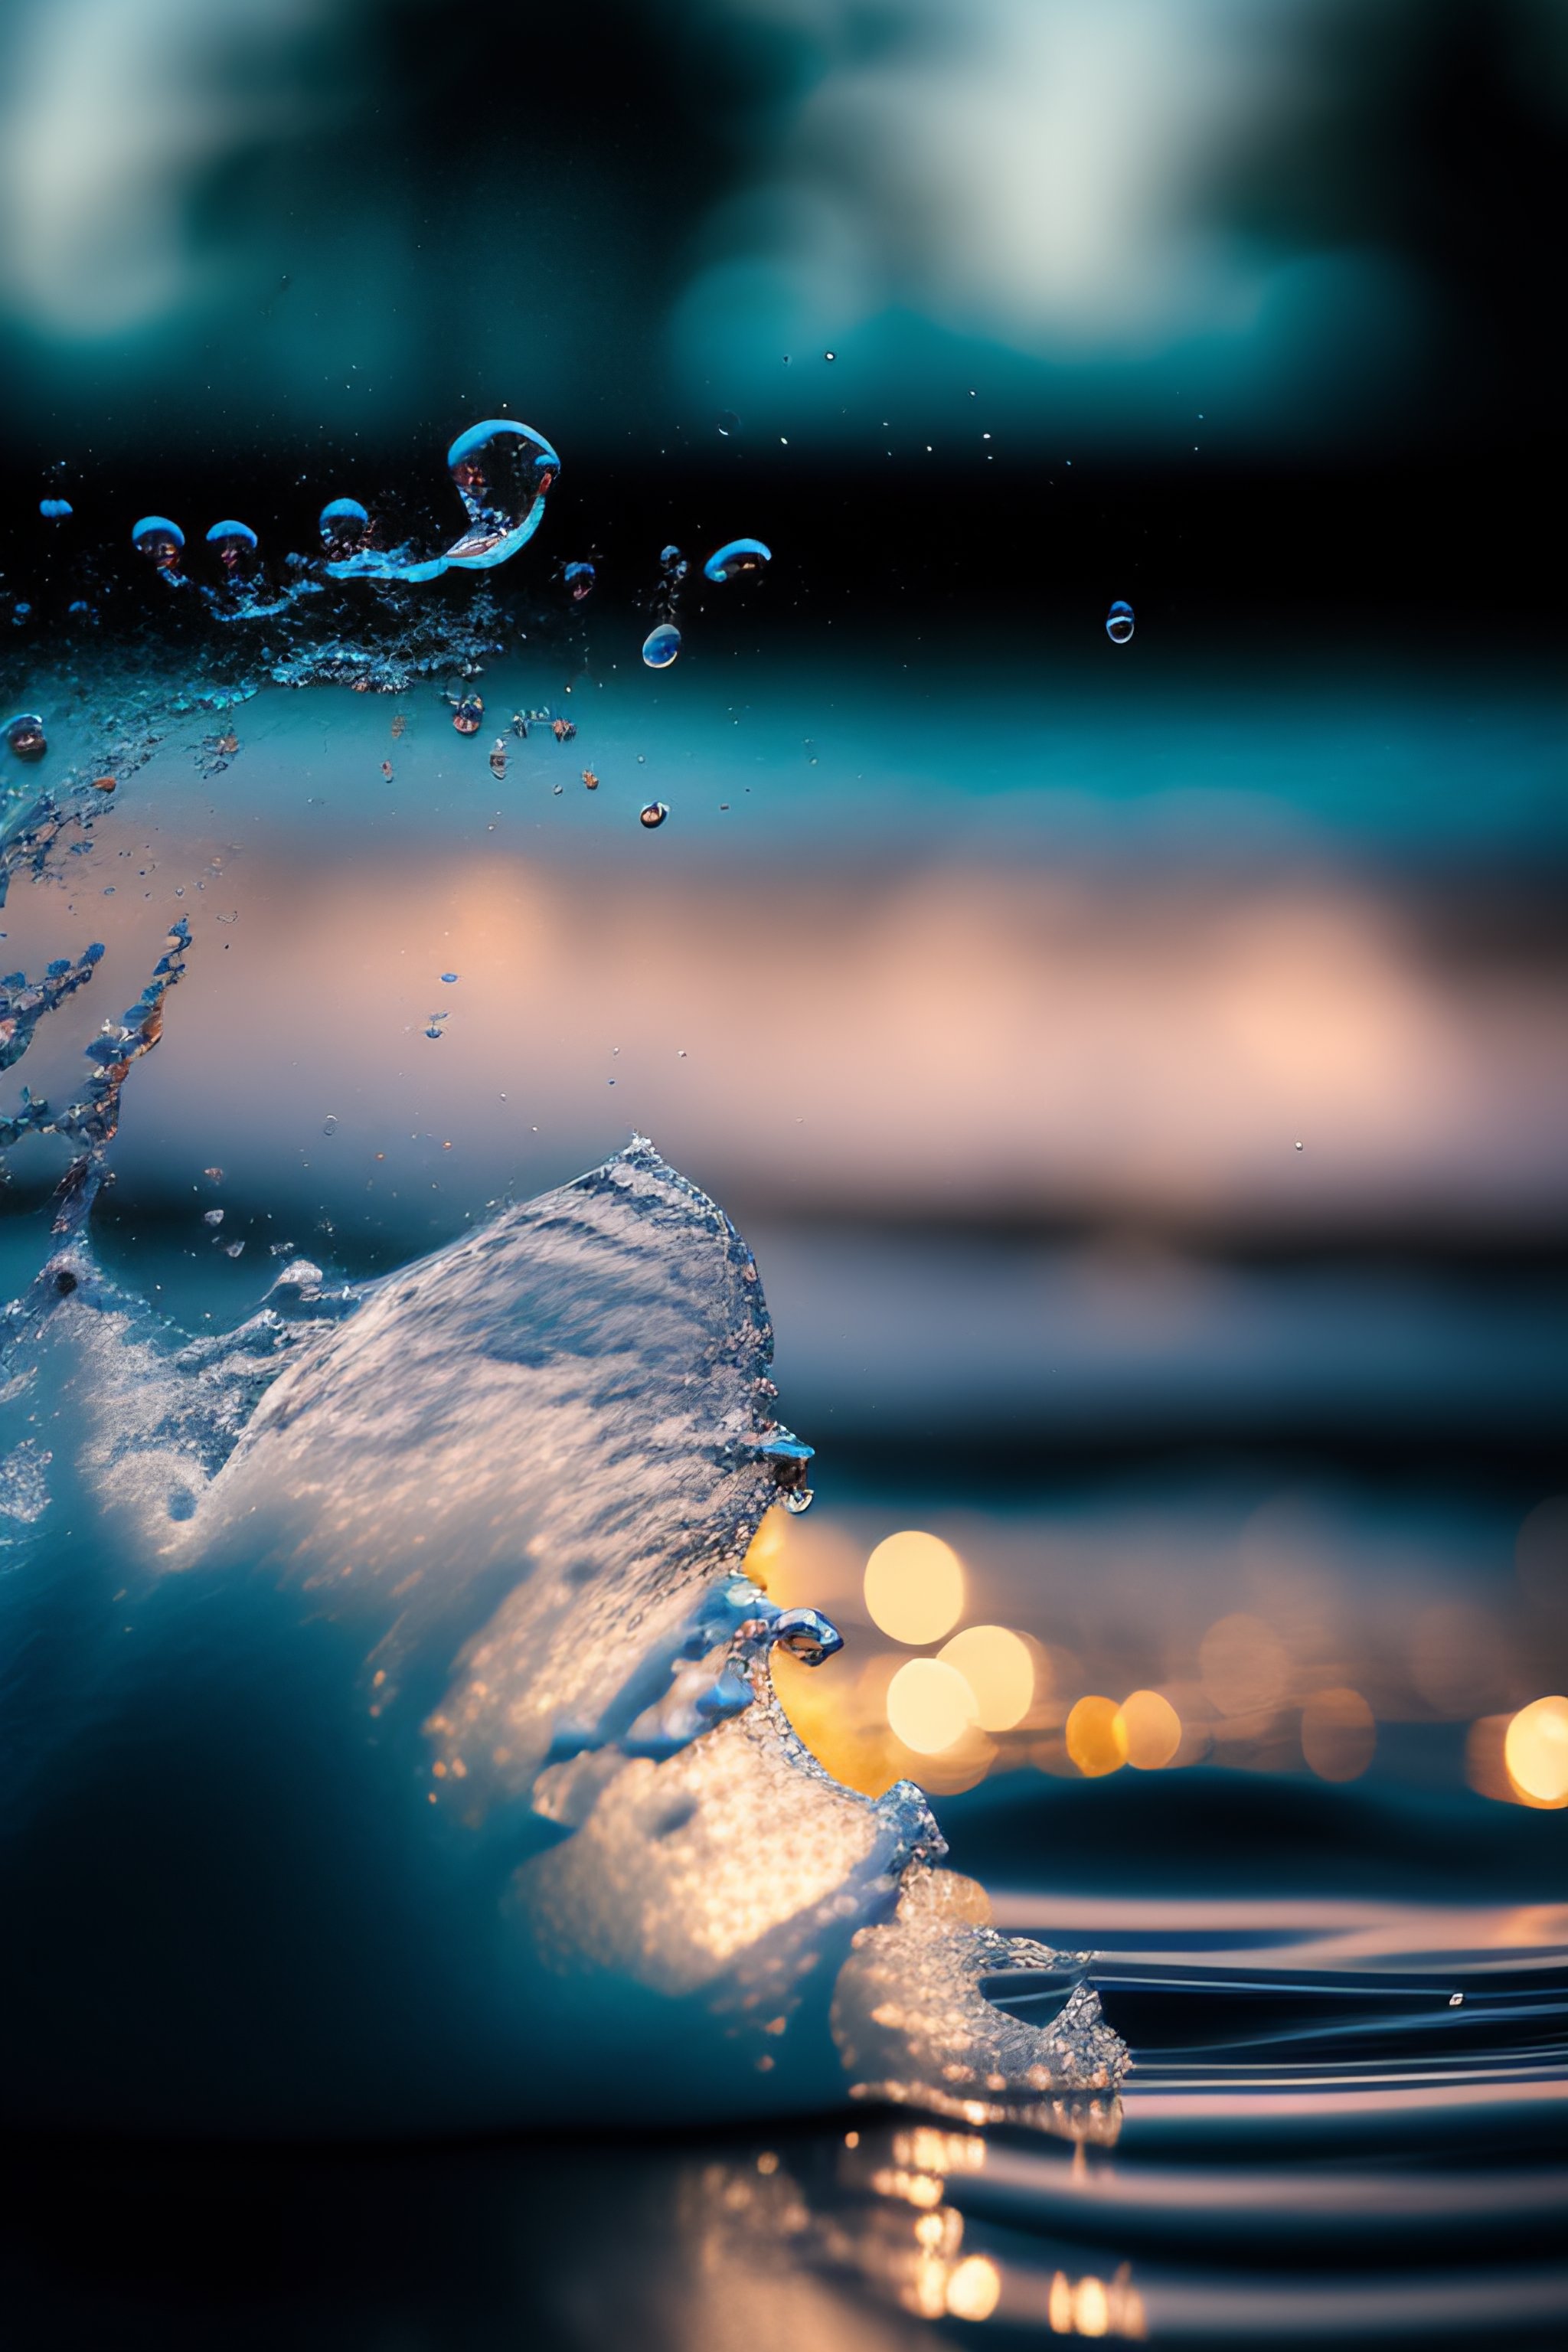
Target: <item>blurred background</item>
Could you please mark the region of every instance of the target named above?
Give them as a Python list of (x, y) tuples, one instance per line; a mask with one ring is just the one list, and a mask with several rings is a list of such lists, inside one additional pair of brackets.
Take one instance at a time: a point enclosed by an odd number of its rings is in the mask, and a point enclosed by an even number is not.
[[(845, 1654), (784, 1694), (818, 1753), (866, 1788), (910, 1771), (1005, 1881), (984, 1809), (1003, 1783), (1048, 1797), (1058, 1877), (1093, 1876), (1109, 1831), (1189, 1870), (1215, 1822), (1204, 1777), (1222, 1769), (1236, 1849), (1298, 1881), (1325, 1839), (1338, 1877), (1419, 1853), (1409, 1822), (1342, 1809), (1385, 1788), (1436, 1808), (1429, 1861), (1538, 1886), (1567, 1782), (1568, 1710), (1514, 1720), (1568, 1681), (1566, 895), (1553, 222), (1568, 101), (1568, 19), (1544, 0), (778, 0), (605, 1), (568, 13), (399, 0), (10, 0), (0, 34), (0, 399), (5, 404), (5, 690), (48, 722), (47, 766), (7, 772), (10, 810), (143, 727), (155, 747), (64, 855), (15, 865), (4, 953), (26, 970), (104, 940), (106, 961), (4, 1080), (67, 1097), (103, 1015), (132, 999), (179, 915), (195, 942), (158, 1053), (131, 1077), (101, 1244), (193, 1329), (249, 1312), (290, 1244), (343, 1274), (371, 1273), (598, 1159), (638, 1128), (725, 1205), (756, 1249), (777, 1328), (782, 1408), (820, 1451), (816, 1510), (761, 1539), (755, 1572), (841, 1619)], [(397, 696), (268, 689), (221, 721), (169, 714), (167, 682), (199, 656), (126, 541), (149, 509), (201, 533), (235, 512), (278, 562), (338, 494), (455, 521), (442, 453), (474, 417), (515, 414), (550, 436), (564, 462), (542, 535), (505, 572), (480, 732), (455, 735), (440, 677)], [(4, 1245), (23, 1279), (63, 1155), (46, 1139), (11, 1152)], [(669, 541), (691, 558), (679, 663), (658, 676), (637, 659)], [(922, 1619), (879, 1615), (865, 1578), (879, 1544), (915, 1533), (900, 1580), (947, 1593)], [(706, 589), (700, 557), (742, 531), (774, 550), (763, 579)], [(568, 714), (576, 740), (510, 732), (513, 710)], [(427, 611), (457, 625), (475, 583), (433, 585)], [(89, 574), (97, 627), (56, 625)], [(560, 584), (567, 560), (597, 567), (580, 610)], [(1112, 598), (1135, 608), (1131, 643), (1107, 636)]]

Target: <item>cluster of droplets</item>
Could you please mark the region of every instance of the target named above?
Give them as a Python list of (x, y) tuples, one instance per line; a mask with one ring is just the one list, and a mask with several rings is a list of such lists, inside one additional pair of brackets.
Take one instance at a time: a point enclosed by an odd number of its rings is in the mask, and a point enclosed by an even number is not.
[[(660, 671), (671, 666), (680, 653), (682, 639), (675, 616), (679, 596), (689, 566), (679, 548), (671, 542), (660, 551), (660, 579), (658, 597), (660, 617), (646, 637), (641, 649), (645, 665)], [(771, 550), (758, 539), (743, 538), (728, 541), (711, 553), (702, 566), (703, 577), (717, 586), (740, 578), (759, 576), (771, 562)]]

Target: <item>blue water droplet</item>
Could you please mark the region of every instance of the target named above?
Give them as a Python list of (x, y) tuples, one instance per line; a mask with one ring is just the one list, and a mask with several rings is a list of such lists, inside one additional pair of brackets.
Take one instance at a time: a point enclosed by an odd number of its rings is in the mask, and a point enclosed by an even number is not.
[(13, 718), (6, 723), (4, 730), (6, 742), (13, 752), (21, 759), (31, 760), (41, 757), (47, 748), (42, 717), (36, 713), (22, 713)]
[(716, 583), (721, 583), (740, 576), (760, 573), (771, 560), (771, 550), (756, 539), (738, 539), (725, 544), (710, 556), (703, 567), (704, 577)]
[(717, 421), (717, 429), (721, 437), (733, 437), (742, 432), (742, 420), (733, 411), (726, 410), (720, 413)]
[(72, 516), (73, 509), (69, 501), (60, 498), (46, 498), (39, 500), (38, 509), (40, 516), (52, 521), (63, 520)]
[(214, 550), (226, 572), (235, 572), (247, 557), (254, 553), (258, 544), (256, 532), (242, 521), (226, 519), (213, 525), (206, 533), (206, 543)]
[(455, 971), (445, 971), (440, 976), (442, 982), (448, 984), (456, 983), (460, 976)]
[(478, 423), (454, 441), (447, 453), (448, 469), (469, 518), (470, 529), (447, 551), (447, 562), (461, 568), (490, 568), (506, 561), (531, 538), (542, 519), (546, 496), (559, 478), (562, 460), (551, 445), (531, 428), (515, 420), (500, 419)]
[(133, 547), (161, 570), (171, 571), (177, 567), (184, 543), (184, 534), (176, 524), (164, 517), (150, 515), (142, 519), (133, 526), (131, 536)]
[(681, 638), (679, 630), (669, 623), (660, 623), (648, 634), (642, 646), (642, 657), (646, 665), (654, 669), (662, 669), (674, 662), (680, 649)]
[(657, 801), (645, 805), (639, 813), (639, 821), (644, 828), (651, 830), (661, 826), (669, 814), (667, 804)]
[(596, 577), (595, 566), (591, 562), (580, 562), (567, 564), (563, 573), (563, 580), (574, 601), (582, 602), (593, 592)]
[(1134, 632), (1134, 616), (1131, 605), (1124, 600), (1116, 600), (1110, 604), (1105, 625), (1107, 634), (1113, 644), (1123, 645), (1131, 640)]
[(319, 521), (321, 539), (329, 562), (335, 564), (349, 562), (362, 550), (369, 524), (368, 511), (358, 500), (344, 497), (331, 500), (321, 509)]

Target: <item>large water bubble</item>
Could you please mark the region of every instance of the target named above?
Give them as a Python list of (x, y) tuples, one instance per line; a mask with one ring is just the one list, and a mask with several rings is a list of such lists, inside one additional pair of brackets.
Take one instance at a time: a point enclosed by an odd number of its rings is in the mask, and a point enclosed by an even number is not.
[(771, 561), (771, 550), (757, 539), (742, 538), (726, 543), (708, 558), (703, 567), (705, 578), (716, 583), (721, 583), (741, 576), (759, 573)]
[(42, 717), (36, 713), (23, 713), (14, 717), (6, 723), (4, 730), (5, 740), (10, 749), (19, 759), (29, 760), (40, 758), (47, 748)]
[(659, 623), (647, 636), (642, 646), (642, 659), (650, 668), (662, 669), (674, 662), (680, 649), (681, 640), (680, 632), (672, 623)]
[(553, 447), (540, 435), (520, 422), (503, 418), (479, 423), (455, 440), (447, 455), (450, 474), (470, 520), (470, 529), (447, 551), (447, 562), (461, 568), (489, 568), (505, 562), (532, 537), (542, 519), (546, 496), (559, 478), (561, 461)]
[(247, 556), (254, 553), (258, 543), (256, 532), (241, 521), (227, 519), (213, 525), (206, 533), (206, 542), (215, 551), (226, 571), (233, 572)]
[(362, 551), (369, 525), (368, 511), (356, 500), (344, 497), (333, 499), (322, 508), (319, 520), (321, 539), (329, 562), (337, 564), (350, 562)]
[(163, 516), (149, 515), (142, 519), (133, 526), (131, 536), (133, 546), (161, 570), (171, 571), (177, 567), (184, 543), (184, 534), (178, 525)]
[(1131, 640), (1134, 633), (1134, 614), (1131, 604), (1123, 600), (1114, 600), (1110, 607), (1105, 625), (1107, 635), (1114, 645), (1123, 645)]
[(46, 498), (39, 500), (38, 509), (40, 516), (52, 521), (58, 521), (69, 518), (74, 510), (69, 501), (62, 498)]

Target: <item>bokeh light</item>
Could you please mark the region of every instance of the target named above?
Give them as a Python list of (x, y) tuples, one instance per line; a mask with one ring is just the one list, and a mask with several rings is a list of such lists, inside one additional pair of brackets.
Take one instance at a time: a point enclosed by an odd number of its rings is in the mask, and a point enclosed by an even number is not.
[(1204, 1688), (1216, 1708), (1225, 1716), (1243, 1716), (1272, 1708), (1284, 1697), (1289, 1683), (1289, 1659), (1279, 1635), (1259, 1618), (1240, 1612), (1219, 1618), (1205, 1634), (1199, 1647), (1199, 1662)]
[(903, 1530), (885, 1538), (871, 1552), (864, 1571), (864, 1598), (872, 1623), (891, 1638), (912, 1646), (936, 1641), (952, 1630), (964, 1608), (965, 1582), (963, 1563), (952, 1547), (934, 1535), (921, 1530)]
[(1067, 1719), (1065, 1738), (1068, 1755), (1084, 1777), (1100, 1777), (1119, 1769), (1128, 1759), (1128, 1739), (1121, 1710), (1111, 1699), (1098, 1696), (1084, 1696), (1074, 1705)]
[(1027, 1644), (1018, 1633), (999, 1625), (982, 1624), (964, 1628), (945, 1643), (939, 1656), (963, 1675), (974, 1696), (976, 1723), (986, 1731), (1007, 1730), (1021, 1723), (1034, 1700), (1036, 1676), (1034, 1658)]
[(1131, 1694), (1117, 1712), (1127, 1762), (1138, 1769), (1156, 1769), (1172, 1763), (1181, 1746), (1183, 1735), (1182, 1718), (1168, 1698), (1152, 1689), (1139, 1689)]
[(1301, 1724), (1301, 1746), (1307, 1763), (1319, 1777), (1329, 1781), (1346, 1781), (1356, 1778), (1370, 1766), (1376, 1746), (1375, 1722), (1371, 1706), (1361, 1694), (1350, 1687), (1335, 1686), (1313, 1693), (1303, 1706)]
[(887, 1689), (887, 1720), (898, 1739), (918, 1755), (936, 1755), (952, 1748), (976, 1723), (976, 1698), (963, 1673), (938, 1659), (920, 1658), (906, 1661), (897, 1671)]
[(1556, 1695), (1540, 1698), (1518, 1711), (1510, 1722), (1504, 1742), (1504, 1756), (1508, 1775), (1516, 1787), (1540, 1806), (1553, 1807), (1568, 1803), (1568, 1697)]
[(945, 2299), (947, 2311), (953, 2316), (969, 2321), (984, 2321), (993, 2314), (1000, 2298), (1001, 2280), (995, 2265), (984, 2256), (974, 2255), (959, 2262), (947, 2281)]

